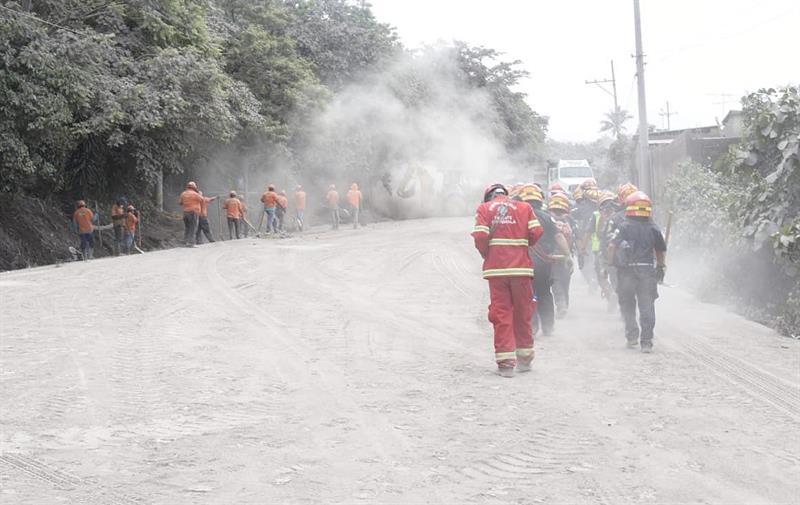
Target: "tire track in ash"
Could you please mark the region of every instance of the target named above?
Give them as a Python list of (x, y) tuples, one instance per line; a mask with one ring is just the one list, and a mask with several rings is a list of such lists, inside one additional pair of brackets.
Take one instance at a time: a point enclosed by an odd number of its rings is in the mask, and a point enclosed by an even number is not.
[(2, 453), (0, 457), (0, 462), (9, 468), (18, 471), (39, 481), (44, 482), (61, 491), (73, 491), (89, 495), (89, 503), (93, 503), (105, 505), (141, 505), (148, 502), (139, 497), (120, 493), (50, 466), (36, 459), (17, 453)]
[(544, 428), (534, 431), (530, 439), (517, 445), (512, 453), (504, 452), (480, 459), (457, 469), (460, 474), (467, 478), (487, 484), (515, 480), (536, 475), (583, 472), (591, 471), (595, 466), (588, 462), (596, 460), (597, 451), (602, 445), (595, 437), (576, 431), (575, 427), (564, 424), (560, 424), (553, 428)]
[[(751, 396), (773, 408), (796, 423), (800, 421), (800, 384), (792, 385), (745, 362), (697, 340), (681, 339), (681, 342), (666, 342), (666, 345), (705, 367)], [(677, 336), (684, 334), (673, 324), (668, 322), (664, 324), (670, 329), (672, 334)]]
[[(246, 299), (226, 282), (219, 272), (217, 263), (231, 251), (222, 250), (204, 257), (202, 268), (212, 285), (216, 287), (216, 291), (227, 299), (245, 318), (250, 317), (264, 325), (258, 329), (262, 331), (266, 328), (278, 328), (278, 331), (270, 331), (271, 342), (280, 344), (280, 360), (275, 362), (275, 370), (283, 369), (284, 374), (289, 374), (294, 387), (313, 394), (313, 401), (320, 407), (324, 408), (326, 403), (330, 403), (327, 407), (332, 412), (341, 412), (344, 408), (353, 419), (347, 419), (358, 425), (358, 429), (369, 442), (371, 447), (379, 453), (381, 457), (386, 458), (388, 454), (384, 435), (375, 433), (374, 419), (370, 423), (365, 419), (363, 413), (353, 399), (334, 390), (331, 386), (337, 383), (347, 382), (327, 374), (321, 381), (309, 372), (308, 353), (302, 354), (295, 350), (299, 345), (304, 349), (308, 349), (308, 344), (302, 341), (298, 331), (272, 315), (266, 314)], [(380, 426), (382, 433), (392, 433), (387, 426)], [(404, 445), (404, 441), (394, 436), (394, 442)], [(340, 370), (337, 375), (344, 379)]]

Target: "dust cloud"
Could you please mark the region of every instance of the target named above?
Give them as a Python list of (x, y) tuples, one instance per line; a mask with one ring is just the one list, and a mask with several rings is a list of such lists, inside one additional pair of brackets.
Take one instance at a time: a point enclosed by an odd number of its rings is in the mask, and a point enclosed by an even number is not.
[(458, 65), (456, 48), (437, 46), (403, 53), (377, 71), (360, 77), (331, 97), (323, 108), (311, 116), (304, 110), (301, 124), (295, 120), (297, 131), (288, 148), (267, 145), (248, 158), (234, 152), (218, 153), (198, 178), (201, 186), (226, 191), (225, 183), (249, 194), (249, 204), (257, 204), (257, 197), (269, 182), (291, 191), (299, 183), (309, 192), (309, 208), (321, 207), (326, 189), (333, 183), (342, 194), (355, 182), (359, 184), (369, 211), (379, 216), (398, 218), (437, 215), (465, 215), (472, 212), (487, 180), (512, 180), (521, 172), (498, 139), (497, 129), (502, 127), (488, 92), (470, 86)]

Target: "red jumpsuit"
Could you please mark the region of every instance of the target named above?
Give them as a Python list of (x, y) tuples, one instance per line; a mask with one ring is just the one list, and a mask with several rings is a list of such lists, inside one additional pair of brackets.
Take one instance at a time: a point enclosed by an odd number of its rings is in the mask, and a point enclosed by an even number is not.
[(475, 226), (472, 234), (476, 247), (484, 259), (482, 276), (489, 281), (490, 294), (489, 321), (494, 325), (494, 341), (496, 362), (500, 368), (514, 367), (518, 361), (523, 364), (530, 364), (534, 353), (531, 321), (534, 310), (532, 279), (533, 275), (533, 264), (528, 253), (528, 247), (534, 245), (544, 232), (532, 209), (527, 203), (511, 200), (505, 196), (498, 196), (489, 202), (483, 203), (477, 210)]

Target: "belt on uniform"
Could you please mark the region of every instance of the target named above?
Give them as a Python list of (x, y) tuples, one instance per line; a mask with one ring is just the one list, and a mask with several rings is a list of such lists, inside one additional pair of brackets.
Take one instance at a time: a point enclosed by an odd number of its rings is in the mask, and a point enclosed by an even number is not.
[(625, 266), (649, 266), (653, 267), (655, 265), (652, 263), (630, 263)]

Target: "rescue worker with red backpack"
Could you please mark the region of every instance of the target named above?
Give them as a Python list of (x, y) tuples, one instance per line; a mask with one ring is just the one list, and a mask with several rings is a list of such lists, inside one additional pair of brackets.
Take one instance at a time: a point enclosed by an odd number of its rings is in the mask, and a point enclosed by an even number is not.
[(515, 366), (519, 372), (529, 371), (534, 357), (534, 346), (531, 322), (535, 307), (532, 279), (534, 273), (533, 264), (528, 253), (528, 247), (535, 245), (543, 233), (543, 229), (529, 205), (509, 199), (507, 189), (501, 184), (493, 184), (484, 191), (484, 203), (478, 207), (472, 236), (476, 247), (483, 259), (483, 277), (488, 280), (490, 292), (489, 321), (493, 324), (495, 356), (499, 374), (504, 377), (513, 377)]
[[(643, 353), (652, 352), (655, 321), (655, 301), (658, 297), (657, 284), (664, 279), (666, 244), (659, 227), (652, 221), (652, 204), (650, 199), (644, 192), (636, 191), (626, 198), (625, 218), (615, 231), (608, 250), (610, 261), (617, 267), (619, 304), (625, 324), (625, 334), (628, 348), (634, 348), (639, 344)], [(639, 312), (639, 325), (636, 319), (637, 305)]]

